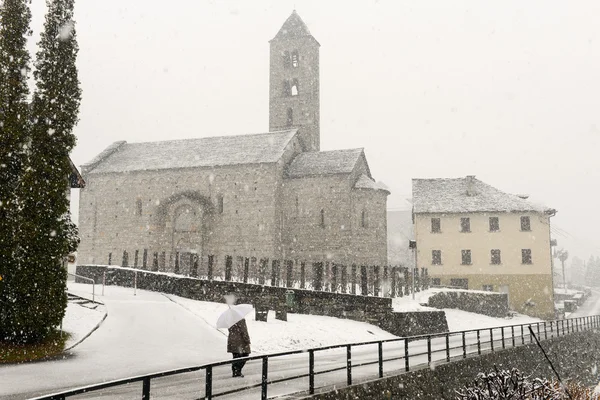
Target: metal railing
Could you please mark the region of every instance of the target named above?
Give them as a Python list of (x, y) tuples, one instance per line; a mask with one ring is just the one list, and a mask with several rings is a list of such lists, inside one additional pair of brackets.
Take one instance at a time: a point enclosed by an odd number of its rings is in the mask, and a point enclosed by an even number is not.
[[(352, 385), (355, 380), (352, 373), (358, 368), (371, 365), (377, 365), (377, 372), (368, 378), (383, 378), (385, 363), (400, 362), (400, 366), (389, 368), (387, 373), (403, 373), (419, 367), (445, 363), (503, 349), (520, 346), (534, 342), (532, 332), (542, 341), (592, 329), (600, 328), (600, 315), (506, 326), (418, 336), (328, 346), (306, 350), (298, 350), (236, 359), (127, 378), (84, 387), (50, 395), (39, 397), (33, 400), (61, 400), (70, 397), (104, 389), (122, 386), (137, 382), (142, 382), (141, 399), (149, 400), (152, 380), (159, 378), (198, 371), (205, 371), (205, 388), (204, 399), (211, 399), (259, 388), (262, 400), (266, 400), (270, 385), (308, 378), (308, 387), (301, 390), (314, 395), (316, 387), (330, 387), (331, 383), (318, 384), (315, 379), (321, 375), (345, 370), (346, 385)], [(224, 390), (216, 392), (213, 371), (218, 367), (230, 365), (234, 362), (261, 360), (260, 380), (232, 389), (229, 381), (223, 383)], [(273, 360), (300, 354), (308, 354), (308, 372), (285, 377), (269, 378), (269, 367)], [(324, 369), (317, 370), (315, 356), (334, 349), (345, 349), (345, 357), (338, 357), (337, 362), (341, 361), (341, 366), (329, 367), (330, 362), (324, 364)], [(370, 345), (377, 345), (377, 350), (375, 359), (353, 361), (353, 350)], [(392, 354), (385, 358), (384, 345), (398, 344), (399, 355)], [(362, 355), (374, 355), (374, 351)]]
[(92, 302), (95, 302), (95, 284), (96, 284), (94, 279), (79, 275), (71, 273), (68, 273), (68, 275), (78, 278), (83, 280), (88, 281), (92, 283)]

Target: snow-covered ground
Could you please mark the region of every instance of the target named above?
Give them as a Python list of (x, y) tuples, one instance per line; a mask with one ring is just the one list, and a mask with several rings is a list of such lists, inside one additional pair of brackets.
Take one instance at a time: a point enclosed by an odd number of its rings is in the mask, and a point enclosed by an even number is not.
[[(336, 344), (360, 342), (390, 339), (395, 336), (375, 326), (366, 323), (330, 317), (295, 314), (288, 314), (288, 321), (286, 322), (275, 319), (275, 313), (270, 311), (267, 323), (255, 320), (254, 313), (249, 314), (246, 318), (251, 339), (253, 353), (262, 354), (320, 347)], [(170, 295), (165, 295), (170, 299), (202, 319), (211, 327), (217, 330), (216, 325), (217, 318), (228, 308), (226, 304), (198, 301)], [(219, 330), (225, 335), (228, 330)]]
[(66, 343), (66, 348), (69, 349), (77, 344), (98, 327), (98, 326), (106, 316), (106, 309), (104, 305), (100, 305), (95, 309), (91, 309), (70, 301), (68, 304), (62, 326), (63, 331), (68, 332), (70, 336)]
[[(207, 363), (231, 358), (226, 352), (226, 332), (215, 329), (217, 316), (228, 306), (224, 304), (195, 301), (174, 296), (140, 290), (134, 294), (134, 289), (112, 286), (106, 286), (104, 296), (101, 295), (101, 287), (97, 285), (96, 295), (105, 305), (108, 316), (100, 327), (62, 359), (43, 362), (0, 367), (0, 399), (23, 399), (71, 388), (152, 372)], [(277, 321), (271, 313), (267, 323), (255, 321), (251, 313), (247, 318), (252, 341), (253, 355), (345, 343), (384, 339), (394, 337), (372, 325), (354, 321), (327, 317), (289, 314), (287, 322)], [(535, 320), (529, 317), (506, 319), (488, 317), (456, 310), (446, 310), (451, 331), (515, 324)], [(306, 353), (284, 359), (274, 359), (268, 369), (279, 374), (306, 373)], [(322, 369), (330, 364), (345, 363), (344, 352), (320, 354), (318, 358)], [(397, 309), (424, 308), (418, 304), (427, 294), (422, 292), (414, 303), (410, 297), (397, 300), (393, 303)], [(353, 358), (357, 362), (371, 359), (376, 353), (370, 346), (353, 350)], [(72, 326), (90, 326), (93, 322), (84, 322), (89, 316), (92, 320), (96, 315), (77, 311), (73, 313)], [(91, 297), (91, 285), (68, 283), (69, 290), (79, 295)], [(260, 362), (250, 364), (247, 375), (260, 379)], [(423, 354), (425, 343), (411, 343), (411, 353)], [(229, 384), (230, 375), (225, 367), (215, 379), (223, 380), (222, 384)], [(392, 350), (402, 352), (401, 345), (386, 347), (386, 353)], [(172, 390), (165, 398), (173, 398), (172, 386), (165, 381), (165, 390)], [(411, 359), (411, 363), (422, 362), (423, 355)], [(189, 390), (198, 390), (196, 383)], [(295, 390), (293, 384), (285, 390)], [(188, 378), (183, 376), (176, 379), (184, 380)], [(129, 393), (122, 398), (131, 398)], [(196, 377), (190, 382), (197, 383)]]
[[(442, 309), (445, 311), (449, 329), (451, 332), (475, 329), (480, 328), (488, 328), (542, 321), (540, 319), (519, 314), (514, 315), (513, 317), (501, 318), (496, 318), (474, 313), (453, 309)], [(433, 288), (416, 293), (414, 301), (410, 295), (393, 299), (393, 307), (395, 312), (410, 311), (439, 311), (438, 309), (425, 306), (422, 304), (427, 304), (430, 297), (437, 293), (444, 291), (466, 291), (459, 289)], [(469, 292), (479, 292), (488, 294), (490, 292), (476, 291)]]

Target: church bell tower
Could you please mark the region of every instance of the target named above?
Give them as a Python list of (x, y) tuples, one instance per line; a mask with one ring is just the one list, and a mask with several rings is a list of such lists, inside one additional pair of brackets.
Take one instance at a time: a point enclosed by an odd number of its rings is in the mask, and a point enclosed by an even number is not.
[(306, 25), (294, 10), (285, 22), (277, 34), (270, 42), (270, 67), (269, 126), (270, 132), (294, 127), (299, 129), (299, 135), (304, 151), (320, 151), (320, 103), (319, 80), (319, 49), (320, 45), (310, 33)]

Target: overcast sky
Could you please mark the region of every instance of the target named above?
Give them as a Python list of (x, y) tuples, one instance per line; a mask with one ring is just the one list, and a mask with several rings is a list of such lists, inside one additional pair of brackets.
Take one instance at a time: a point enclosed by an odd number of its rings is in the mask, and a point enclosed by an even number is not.
[[(78, 144), (72, 156), (77, 166), (86, 162), (115, 140), (143, 141), (263, 132), (268, 131), (269, 42), (295, 7), (321, 46), (321, 146), (323, 150), (364, 147), (374, 177), (390, 186), (389, 208), (408, 208), (412, 177), (458, 177), (470, 174), (506, 192), (531, 194), (531, 198), (559, 210), (553, 222), (558, 243), (582, 257), (600, 253), (600, 188), (600, 98), (600, 4), (597, 0), (561, 1), (390, 1), (216, 0), (78, 0), (75, 8), (80, 49), (78, 67), (84, 96), (77, 130)], [(43, 22), (44, 0), (33, 0), (35, 40)]]

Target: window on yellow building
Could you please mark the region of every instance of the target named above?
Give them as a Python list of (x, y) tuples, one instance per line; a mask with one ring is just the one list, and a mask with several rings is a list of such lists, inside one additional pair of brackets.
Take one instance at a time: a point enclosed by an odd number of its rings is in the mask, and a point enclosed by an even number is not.
[(493, 285), (483, 285), (482, 288), (483, 291), (487, 291), (491, 292), (495, 289), (493, 289)]
[(470, 265), (472, 264), (471, 255), (471, 250), (463, 250), (461, 251), (462, 255), (462, 265)]
[(431, 232), (434, 233), (440, 233), (441, 231), (441, 222), (440, 218), (431, 218)]
[(532, 254), (531, 249), (522, 249), (522, 264), (532, 264)]
[(432, 265), (442, 265), (441, 250), (432, 250)]
[(489, 231), (492, 232), (496, 232), (500, 230), (499, 223), (499, 218), (497, 217), (490, 217), (489, 220)]
[(466, 233), (470, 232), (470, 218), (466, 217), (462, 218), (461, 218), (460, 224), (461, 228), (461, 232)]
[(531, 231), (530, 217), (528, 216), (522, 216), (521, 219), (521, 231)]
[(498, 249), (492, 249), (491, 252), (491, 264), (496, 265), (500, 265), (501, 263), (501, 251)]

